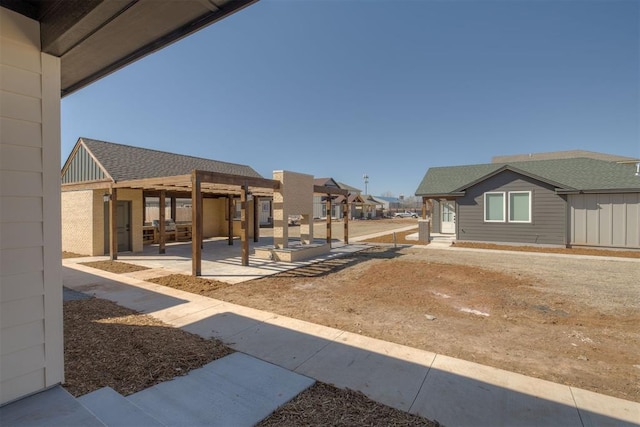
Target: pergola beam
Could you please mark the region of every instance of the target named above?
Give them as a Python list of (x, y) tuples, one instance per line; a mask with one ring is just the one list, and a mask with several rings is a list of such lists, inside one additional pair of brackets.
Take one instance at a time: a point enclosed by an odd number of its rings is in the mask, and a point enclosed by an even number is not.
[(280, 188), (280, 182), (275, 180), (255, 177), (248, 177), (244, 176), (196, 170), (194, 172), (200, 176), (201, 182), (206, 183), (224, 184), (228, 185), (264, 188), (268, 188), (272, 190)]
[(193, 173), (198, 175), (203, 193), (210, 193), (222, 195), (229, 194), (240, 195), (242, 186), (248, 185), (252, 193), (261, 196), (271, 196), (274, 189), (278, 189), (280, 185), (279, 181), (257, 177), (249, 177), (240, 175), (228, 174), (198, 170), (194, 170), (191, 175), (181, 175), (133, 180), (123, 181), (111, 184), (115, 188), (131, 188), (142, 189), (146, 191), (189, 192), (192, 188), (192, 177)]
[(330, 195), (341, 195), (347, 197), (349, 193), (348, 190), (335, 187), (323, 186), (314, 185), (314, 193), (318, 193)]

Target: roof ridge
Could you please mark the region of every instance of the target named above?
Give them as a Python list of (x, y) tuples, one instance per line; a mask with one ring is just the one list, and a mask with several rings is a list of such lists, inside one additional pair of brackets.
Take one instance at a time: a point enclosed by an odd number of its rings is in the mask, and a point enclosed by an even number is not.
[(148, 151), (175, 156), (188, 157), (194, 159), (208, 161), (212, 161), (229, 165), (251, 167), (246, 164), (224, 161), (222, 160), (212, 159), (185, 154), (176, 153), (150, 148), (143, 147), (139, 147), (127, 144), (116, 143), (109, 141), (99, 140), (91, 138), (80, 137), (81, 140), (88, 141), (86, 140), (123, 147), (131, 148), (131, 149)]

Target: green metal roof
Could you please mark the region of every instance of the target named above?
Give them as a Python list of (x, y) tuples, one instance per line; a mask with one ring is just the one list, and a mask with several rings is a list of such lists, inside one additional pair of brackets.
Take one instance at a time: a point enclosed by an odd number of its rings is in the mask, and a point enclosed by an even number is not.
[(475, 184), (503, 170), (510, 170), (553, 185), (560, 191), (589, 191), (636, 190), (640, 192), (640, 177), (635, 176), (635, 165), (631, 163), (618, 163), (587, 158), (573, 158), (569, 159), (542, 160), (519, 162), (482, 164), (474, 165), (430, 168), (416, 191), (416, 196), (443, 196), (458, 193)]

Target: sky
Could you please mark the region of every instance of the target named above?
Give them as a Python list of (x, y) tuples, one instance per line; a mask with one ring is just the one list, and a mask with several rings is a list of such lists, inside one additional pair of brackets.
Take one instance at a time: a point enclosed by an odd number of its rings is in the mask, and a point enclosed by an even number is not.
[(83, 137), (248, 165), (268, 179), (274, 170), (288, 170), (324, 178), (329, 177), (375, 195), (412, 196), (429, 167), (489, 163), (492, 156), (580, 149), (640, 158), (640, 0), (263, 0), (128, 66), (62, 99), (62, 162), (66, 160), (78, 138)]

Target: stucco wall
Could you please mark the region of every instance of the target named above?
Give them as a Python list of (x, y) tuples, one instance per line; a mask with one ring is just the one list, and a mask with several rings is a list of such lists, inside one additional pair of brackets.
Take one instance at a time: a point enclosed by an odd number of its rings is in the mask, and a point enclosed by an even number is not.
[(37, 22), (0, 7), (0, 173), (0, 404), (7, 402), (62, 382), (64, 378), (63, 359), (60, 205), (60, 60), (40, 52), (40, 26)]
[(313, 215), (313, 187), (314, 183), (313, 176), (305, 174), (288, 171), (273, 171), (273, 179), (279, 181), (283, 184), (280, 190), (274, 192), (274, 203), (281, 203), (287, 201), (284, 207), (285, 215), (307, 214)]
[[(103, 202), (100, 196), (100, 205), (96, 206), (94, 194), (95, 192), (91, 190), (84, 191), (77, 191), (63, 192), (61, 197), (62, 205), (61, 209), (62, 215), (62, 250), (83, 255), (102, 255), (104, 246), (103, 240), (102, 206)], [(99, 221), (99, 226), (94, 223)], [(97, 229), (101, 232), (96, 233)]]
[(284, 248), (288, 247), (288, 215), (301, 215), (306, 216), (301, 222), (300, 230), (301, 240), (312, 240), (313, 236), (313, 194), (314, 178), (310, 175), (287, 171), (273, 171), (273, 179), (281, 183), (280, 189), (274, 191), (273, 202), (274, 227), (273, 231), (275, 248)]
[(226, 199), (222, 198), (216, 199), (205, 199), (203, 201), (203, 237), (206, 238), (210, 237), (227, 236), (226, 208)]

